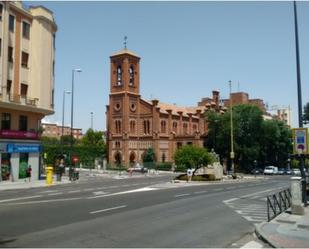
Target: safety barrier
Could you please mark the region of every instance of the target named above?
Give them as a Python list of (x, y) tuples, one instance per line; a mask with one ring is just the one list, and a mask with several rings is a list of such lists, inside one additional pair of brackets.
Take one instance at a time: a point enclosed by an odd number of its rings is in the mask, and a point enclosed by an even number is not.
[(267, 196), (267, 211), (268, 221), (272, 220), (274, 218), (291, 207), (291, 192), (290, 188), (288, 188), (277, 193), (270, 195)]

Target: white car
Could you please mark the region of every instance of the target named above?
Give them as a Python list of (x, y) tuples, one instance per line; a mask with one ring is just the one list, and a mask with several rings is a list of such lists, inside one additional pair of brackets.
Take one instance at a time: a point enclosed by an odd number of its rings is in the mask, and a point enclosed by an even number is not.
[(277, 174), (278, 170), (278, 168), (274, 166), (266, 166), (264, 170), (264, 174), (266, 175), (270, 175)]
[(301, 176), (301, 172), (300, 169), (292, 169), (292, 175), (299, 176)]

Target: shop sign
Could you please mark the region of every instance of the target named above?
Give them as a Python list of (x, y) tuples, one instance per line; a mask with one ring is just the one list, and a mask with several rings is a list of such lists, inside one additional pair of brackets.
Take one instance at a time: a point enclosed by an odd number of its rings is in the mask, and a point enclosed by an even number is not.
[(39, 139), (38, 133), (33, 131), (23, 131), (5, 130), (0, 130), (0, 137), (3, 138), (20, 139)]
[(38, 144), (27, 145), (19, 144), (7, 144), (7, 152), (10, 153), (35, 153), (40, 152), (41, 148), (42, 147)]

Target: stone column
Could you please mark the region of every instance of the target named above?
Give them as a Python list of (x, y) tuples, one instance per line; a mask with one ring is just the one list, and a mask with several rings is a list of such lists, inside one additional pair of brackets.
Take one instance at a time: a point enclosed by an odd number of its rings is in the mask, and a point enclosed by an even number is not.
[(19, 179), (19, 153), (12, 153), (11, 156), (11, 180), (14, 181), (18, 181)]
[(302, 201), (302, 196), (301, 179), (303, 178), (299, 177), (291, 177), (291, 191), (292, 199), (291, 208), (292, 214), (299, 215), (303, 215), (304, 213), (304, 209)]
[(31, 175), (31, 179), (38, 180), (39, 178), (39, 153), (29, 153), (29, 156), (28, 165), (31, 165), (32, 170)]

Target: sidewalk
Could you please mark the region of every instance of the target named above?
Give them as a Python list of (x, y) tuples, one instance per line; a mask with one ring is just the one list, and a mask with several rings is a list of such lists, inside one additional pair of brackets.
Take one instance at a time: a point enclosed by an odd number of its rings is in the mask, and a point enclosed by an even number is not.
[(66, 184), (71, 182), (67, 176), (64, 176), (63, 175), (61, 183), (60, 181), (56, 181), (56, 178), (54, 177), (52, 185), (47, 185), (46, 180), (33, 180), (29, 182), (27, 178), (26, 180), (20, 180), (12, 182), (10, 181), (4, 181), (0, 182), (0, 191), (4, 190), (21, 189), (33, 188), (40, 187), (46, 187), (55, 185)]
[(281, 214), (274, 219), (269, 222), (264, 222), (256, 225), (256, 234), (272, 246), (276, 248), (309, 248), (309, 208), (308, 205), (305, 209), (305, 215), (295, 215), (291, 214), (289, 210)]

